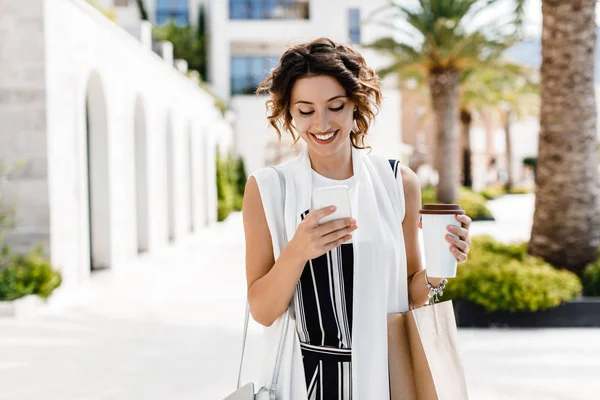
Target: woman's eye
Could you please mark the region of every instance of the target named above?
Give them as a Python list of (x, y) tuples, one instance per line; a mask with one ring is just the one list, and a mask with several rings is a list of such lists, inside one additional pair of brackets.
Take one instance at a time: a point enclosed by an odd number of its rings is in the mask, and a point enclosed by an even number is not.
[(335, 108), (330, 108), (330, 111), (336, 112), (340, 111), (344, 108), (345, 104), (343, 104), (339, 107)]
[(303, 112), (302, 110), (299, 110), (300, 114), (303, 115), (307, 116), (313, 114), (314, 111)]

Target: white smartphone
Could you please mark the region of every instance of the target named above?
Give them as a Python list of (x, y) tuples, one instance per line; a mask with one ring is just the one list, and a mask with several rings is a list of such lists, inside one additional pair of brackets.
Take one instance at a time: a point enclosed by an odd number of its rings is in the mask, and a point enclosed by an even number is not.
[(331, 206), (335, 206), (337, 211), (323, 218), (319, 221), (319, 225), (321, 225), (334, 220), (352, 217), (350, 195), (348, 187), (344, 185), (338, 185), (340, 186), (335, 186), (313, 189), (312, 200), (313, 210), (317, 210), (323, 208)]

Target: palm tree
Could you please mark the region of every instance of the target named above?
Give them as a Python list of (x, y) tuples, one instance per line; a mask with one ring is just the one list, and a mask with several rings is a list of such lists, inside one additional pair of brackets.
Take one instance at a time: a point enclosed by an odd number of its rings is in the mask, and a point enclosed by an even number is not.
[(527, 116), (534, 116), (539, 114), (539, 88), (532, 71), (526, 72), (516, 77), (509, 73), (500, 74), (489, 84), (491, 96), (493, 96), (492, 101), (502, 113), (502, 118), (505, 134), (506, 160), (507, 170), (507, 181), (505, 185), (505, 190), (509, 193), (514, 183), (514, 174), (512, 168), (512, 159), (511, 124), (514, 119), (521, 119)]
[(594, 89), (594, 64), (596, 37), (595, 0), (575, 0), (560, 2), (553, 0), (542, 0), (543, 22), (542, 27), (541, 104), (541, 125), (536, 180), (536, 197), (534, 219), (529, 248), (530, 253), (541, 257), (555, 266), (567, 268), (580, 273), (587, 263), (595, 259), (600, 241), (600, 223), (596, 118), (596, 105)]
[(473, 112), (481, 112), (486, 109), (493, 109), (500, 112), (505, 133), (507, 175), (506, 191), (511, 189), (514, 179), (512, 168), (512, 149), (510, 128), (513, 117), (520, 119), (529, 115), (535, 115), (538, 103), (538, 87), (536, 83), (535, 71), (531, 69), (505, 61), (499, 61), (495, 68), (482, 69), (471, 71), (464, 78), (462, 87), (460, 112), (461, 118), (461, 130), (463, 134), (463, 156), (464, 185), (469, 187), (471, 182), (470, 171), (471, 160), (470, 137), (469, 133)]
[[(373, 22), (389, 26), (394, 31), (394, 37), (382, 38), (368, 46), (390, 54), (394, 61), (390, 66), (379, 72), (382, 76), (393, 73), (403, 78), (410, 76), (419, 76), (427, 82), (436, 122), (436, 164), (439, 168), (439, 182), (437, 190), (437, 200), (444, 203), (450, 203), (456, 200), (458, 194), (459, 176), (459, 167), (456, 150), (459, 113), (459, 100), (461, 77), (465, 70), (483, 68), (497, 61), (503, 51), (516, 40), (520, 23), (523, 0), (515, 0), (515, 13), (505, 17), (496, 17), (492, 20), (481, 21), (481, 13), (504, 0), (419, 0), (419, 5), (412, 8), (393, 3), (379, 11), (372, 17)], [(385, 19), (377, 21), (375, 16), (383, 14)], [(400, 36), (405, 38), (400, 42), (395, 39)]]

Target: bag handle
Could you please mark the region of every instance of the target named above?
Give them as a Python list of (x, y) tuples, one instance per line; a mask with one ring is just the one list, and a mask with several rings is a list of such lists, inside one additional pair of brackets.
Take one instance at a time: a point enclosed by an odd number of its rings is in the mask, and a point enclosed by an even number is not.
[[(284, 344), (287, 333), (292, 305), (290, 304), (286, 313), (283, 324), (278, 346), (276, 362), (270, 387), (268, 390), (270, 395), (270, 398), (275, 399), (279, 375), (283, 353)], [(241, 376), (243, 365), (244, 356), (247, 339), (249, 319), (249, 304), (247, 300), (246, 305), (242, 350), (242, 352), (238, 374), (237, 389), (239, 389), (241, 385)], [(285, 238), (284, 247), (288, 242), (287, 230), (285, 228), (285, 199), (286, 191), (285, 178), (281, 172), (275, 167), (271, 167), (277, 172), (279, 179), (281, 188), (282, 200), (282, 207), (284, 238)]]

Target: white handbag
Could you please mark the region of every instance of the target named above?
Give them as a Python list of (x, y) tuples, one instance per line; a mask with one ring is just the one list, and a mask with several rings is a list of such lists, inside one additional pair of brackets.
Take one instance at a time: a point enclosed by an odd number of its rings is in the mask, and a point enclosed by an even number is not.
[(241, 383), (241, 376), (248, 329), (249, 315), (249, 306), (247, 302), (246, 309), (242, 353), (241, 357), (237, 383), (237, 390), (225, 398), (224, 400), (276, 400), (278, 378), (280, 369), (286, 335), (289, 323), (290, 314), (289, 310), (285, 312), (285, 317), (283, 324), (279, 342), (276, 361), (271, 384), (269, 388), (263, 386), (256, 393), (254, 383), (248, 383), (240, 387)]
[[(276, 400), (278, 380), (284, 348), (286, 338), (287, 334), (290, 316), (293, 310), (293, 302), (289, 307), (285, 314), (280, 336), (273, 375), (271, 382), (270, 387), (263, 386), (256, 393), (254, 383), (250, 382), (241, 387), (241, 375), (243, 366), (244, 354), (246, 345), (249, 319), (249, 305), (247, 301), (246, 306), (243, 340), (242, 350), (236, 390), (223, 400)], [(285, 178), (276, 167), (272, 167), (278, 174), (280, 181), (282, 193), (282, 213), (285, 209)], [(288, 242), (287, 233), (284, 226), (285, 245)]]

